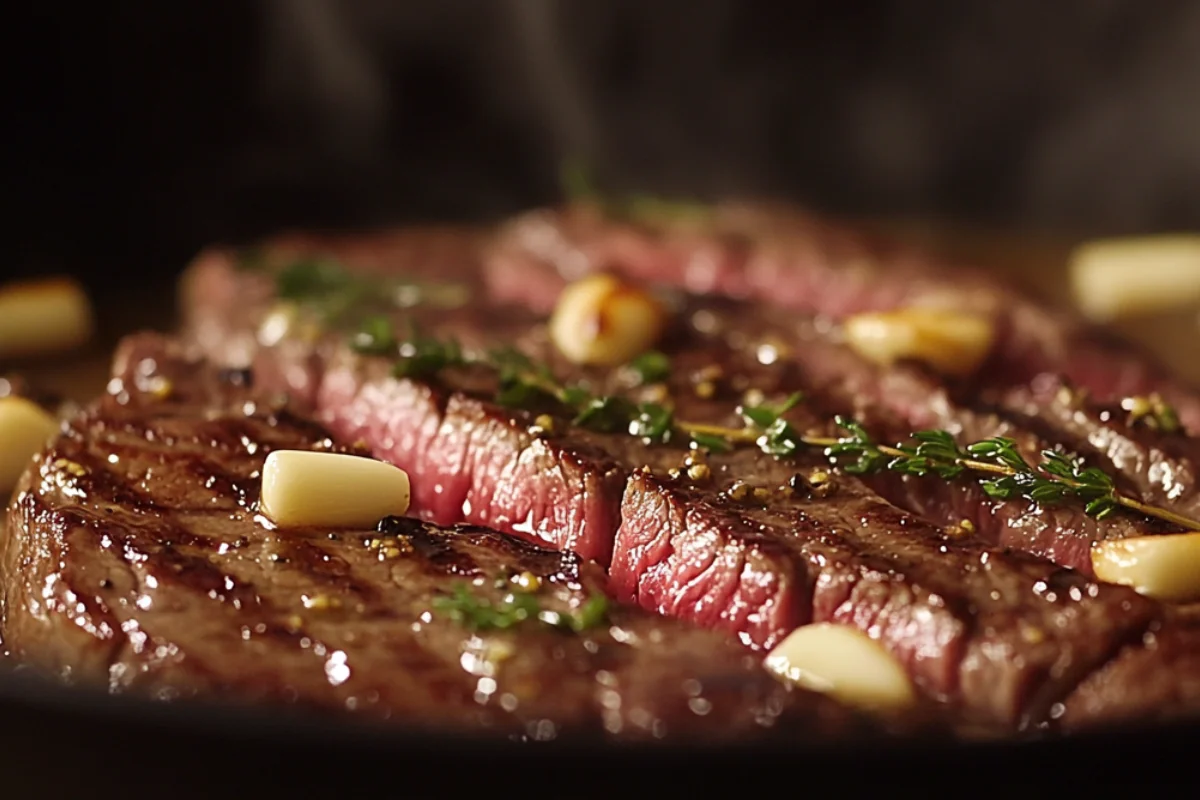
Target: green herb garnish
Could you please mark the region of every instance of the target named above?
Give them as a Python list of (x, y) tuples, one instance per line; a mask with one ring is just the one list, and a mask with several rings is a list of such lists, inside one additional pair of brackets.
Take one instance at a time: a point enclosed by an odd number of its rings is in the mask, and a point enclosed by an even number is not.
[(601, 594), (592, 594), (575, 614), (543, 609), (535, 593), (515, 591), (507, 593), (496, 603), (474, 594), (468, 584), (458, 582), (450, 595), (434, 598), (433, 609), (444, 613), (457, 624), (474, 631), (505, 630), (525, 622), (536, 622), (555, 629), (581, 632), (602, 624), (606, 621), (609, 605), (607, 598)]
[(1148, 396), (1137, 396), (1125, 398), (1120, 405), (1128, 412), (1127, 422), (1130, 426), (1141, 425), (1160, 432), (1169, 434), (1178, 433), (1181, 429), (1181, 424), (1175, 409), (1156, 393)]
[(637, 377), (641, 385), (657, 383), (663, 381), (669, 377), (671, 367), (669, 358), (664, 354), (658, 351), (649, 351), (637, 357), (629, 364), (629, 368)]
[(605, 595), (597, 593), (590, 596), (575, 614), (569, 617), (569, 623), (572, 629), (579, 632), (600, 626), (607, 621), (610, 604), (608, 599)]
[(356, 352), (373, 355), (384, 355), (395, 352), (399, 346), (392, 323), (387, 317), (370, 317), (363, 321), (358, 332), (351, 338), (351, 346)]
[(573, 424), (599, 432), (608, 433), (624, 432), (628, 427), (636, 409), (629, 401), (617, 396), (602, 396), (588, 398), (572, 421)]
[(629, 425), (629, 434), (645, 439), (649, 442), (664, 443), (670, 440), (673, 431), (674, 419), (672, 410), (660, 404), (644, 403), (638, 406), (636, 415)]
[(390, 278), (348, 271), (336, 260), (326, 257), (309, 257), (294, 261), (274, 273), (276, 294), (279, 299), (298, 304), (317, 317), (323, 324), (344, 330), (359, 326), (352, 343), (367, 348), (361, 352), (373, 352), (374, 333), (382, 329), (378, 319), (400, 308), (418, 304), (441, 308), (459, 307), (465, 302), (470, 292), (460, 284), (422, 282), (404, 278)]
[(324, 259), (305, 259), (294, 262), (280, 271), (276, 276), (276, 295), (282, 299), (297, 301), (325, 301), (331, 296), (345, 291), (358, 282), (335, 261)]
[(399, 346), (400, 358), (393, 367), (393, 373), (396, 377), (419, 378), (432, 377), (449, 367), (465, 364), (461, 347), (455, 339), (440, 340), (432, 337), (416, 336)]
[(732, 451), (732, 446), (726, 438), (717, 435), (695, 432), (690, 435), (691, 442), (696, 446), (707, 450), (713, 453), (722, 453)]

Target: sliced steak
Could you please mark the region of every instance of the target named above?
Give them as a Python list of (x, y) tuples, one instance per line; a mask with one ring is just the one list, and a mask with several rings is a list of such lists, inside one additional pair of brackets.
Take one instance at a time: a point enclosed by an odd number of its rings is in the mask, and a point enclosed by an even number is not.
[[(1195, 517), (1195, 443), (1184, 435), (1165, 435), (1120, 422), (1128, 415), (1110, 402), (1098, 402), (1051, 372), (1028, 385), (982, 387), (944, 380), (910, 364), (880, 370), (850, 351), (827, 322), (828, 313), (843, 313), (852, 299), (834, 294), (823, 316), (798, 318), (786, 309), (757, 305), (751, 318), (735, 306), (715, 315), (702, 307), (695, 315), (694, 332), (722, 335), (713, 326), (726, 319), (751, 359), (763, 341), (778, 357), (796, 360), (803, 372), (797, 385), (813, 396), (812, 402), (830, 414), (852, 412), (882, 441), (899, 441), (914, 430), (932, 427), (953, 431), (965, 442), (1000, 436), (1013, 438), (1028, 460), (1036, 464), (1043, 449), (1064, 449), (1115, 475), (1122, 491), (1142, 501)], [(889, 500), (940, 525), (971, 530), (983, 542), (1023, 550), (1091, 574), (1090, 544), (1096, 540), (1175, 531), (1174, 526), (1138, 519), (1109, 520), (1101, 526), (1074, 505), (1055, 507), (1050, 514), (1021, 500), (994, 501), (970, 483), (885, 476), (870, 483)], [(419, 230), (361, 237), (289, 237), (272, 248), (279, 259), (325, 252), (363, 272), (456, 278), (480, 294), (481, 235), (461, 236), (457, 248), (447, 244), (455, 232)], [(260, 300), (271, 293), (269, 283), (246, 278), (230, 282), (219, 253), (189, 271), (191, 329), (199, 340), (212, 339), (222, 351), (247, 361), (255, 346), (253, 327), (244, 317), (262, 306), (243, 299)], [(901, 270), (926, 269), (910, 283), (922, 287), (935, 277), (914, 254), (800, 217), (735, 208), (717, 216), (717, 232), (734, 224), (773, 237), (774, 247), (789, 243), (799, 254), (814, 246), (836, 264), (857, 262), (871, 252)], [(561, 276), (535, 280), (502, 257), (483, 264), (492, 301), (511, 298), (543, 307), (561, 286)], [(546, 232), (535, 248), (551, 263), (570, 267), (561, 240)], [(631, 241), (615, 249), (639, 265), (649, 257)], [(293, 391), (306, 392), (313, 388), (299, 385), (310, 371), (294, 369), (284, 376)], [(511, 334), (517, 337), (529, 316), (521, 311)], [(504, 233), (488, 253), (506, 252)], [(699, 232), (691, 230), (677, 234), (694, 245)]]
[[(1076, 685), (1156, 624), (1172, 630), (1171, 611), (1122, 587), (1101, 585), (1044, 561), (957, 540), (949, 531), (887, 503), (871, 486), (848, 474), (814, 487), (814, 475), (828, 467), (819, 452), (786, 462), (748, 448), (710, 457), (706, 479), (671, 479), (687, 452), (681, 443), (650, 445), (632, 436), (582, 430), (553, 406), (506, 409), (494, 404), (495, 375), (488, 371), (450, 369), (421, 380), (394, 378), (388, 359), (359, 356), (339, 333), (309, 341), (298, 335), (260, 344), (252, 357), (256, 381), (301, 395), (340, 440), (360, 442), (414, 475), (413, 513), (442, 525), (462, 521), (488, 525), (582, 554), (610, 566), (610, 584), (619, 599), (731, 632), (755, 648), (769, 648), (796, 626), (825, 619), (852, 622), (876, 637), (901, 659), (924, 692), (986, 723), (1038, 725), (1049, 720)], [(709, 424), (738, 424), (733, 409), (737, 396), (750, 387), (777, 398), (806, 379), (801, 364), (789, 359), (749, 359), (684, 327), (670, 331), (664, 344), (675, 364), (669, 387), (679, 416)], [(410, 309), (403, 315), (434, 336), (456, 335), (467, 349), (508, 343), (547, 363), (558, 376), (586, 380), (608, 392), (621, 389), (618, 373), (574, 370), (560, 361), (546, 342), (543, 317), (522, 308), (479, 299), (461, 309)], [(695, 396), (690, 376), (716, 363), (729, 377), (711, 398)], [(205, 281), (256, 280), (210, 262)], [(215, 338), (203, 342), (211, 356), (232, 363), (240, 354)], [(739, 481), (768, 493), (759, 505), (738, 502)], [(225, 331), (225, 342), (253, 335), (265, 308), (238, 329)], [(798, 429), (822, 423), (803, 405), (791, 413)], [(1159, 679), (1172, 686), (1187, 684), (1166, 669)], [(192, 320), (220, 313), (192, 306)], [(1087, 725), (1089, 710), (1081, 706), (1076, 723)], [(1200, 700), (1181, 687), (1187, 706)]]
[(1172, 376), (1143, 351), (1081, 321), (1074, 315), (1037, 302), (983, 272), (960, 267), (949, 269), (914, 251), (799, 212), (763, 206), (730, 205), (715, 208), (703, 225), (657, 220), (630, 221), (603, 216), (587, 204), (556, 210), (539, 210), (512, 220), (490, 244), (485, 259), (491, 281), (503, 297), (549, 309), (561, 284), (593, 269), (617, 270), (650, 281), (680, 286), (690, 291), (748, 298), (837, 319), (856, 312), (927, 304), (974, 310), (993, 317), (1001, 331), (992, 360), (982, 374), (998, 386), (1027, 384), (1046, 374), (1063, 376), (1105, 402), (1157, 391), (1178, 408), (1183, 423), (1192, 433), (1200, 433), (1200, 391)]
[[(1031, 388), (1022, 386), (985, 401), (976, 398), (966, 381), (947, 382), (916, 365), (900, 364), (883, 370), (856, 355), (821, 318), (799, 317), (781, 308), (757, 305), (748, 316), (742, 304), (716, 298), (692, 299), (683, 336), (702, 339), (698, 347), (735, 348), (741, 361), (789, 360), (800, 368), (784, 391), (803, 390), (826, 418), (842, 412), (858, 417), (881, 442), (905, 440), (912, 431), (933, 427), (951, 431), (965, 442), (1000, 436), (1012, 438), (1030, 463), (1037, 463), (1044, 449), (1064, 449), (1115, 475), (1120, 489), (1131, 497), (1187, 515), (1195, 513), (1187, 476), (1194, 473), (1191, 440), (1182, 435), (1161, 437), (1141, 427), (1123, 426), (1110, 409), (1071, 391), (1069, 401), (1062, 400), (1064, 384), (1046, 376)], [(868, 481), (883, 497), (942, 526), (971, 531), (984, 543), (1023, 550), (1091, 575), (1091, 545), (1093, 541), (1176, 531), (1173, 525), (1123, 515), (1099, 525), (1075, 503), (1044, 509), (1020, 500), (994, 501), (972, 482), (884, 475)], [(264, 313), (262, 304), (220, 302), (220, 297), (261, 297), (270, 293), (269, 281), (243, 274), (233, 277), (219, 257), (198, 263), (189, 273), (191, 299), (186, 305), (195, 338), (213, 343), (227, 358), (249, 360), (255, 347), (254, 328)], [(365, 242), (355, 238), (316, 240), (307, 245), (353, 264), (355, 271), (443, 276), (482, 293), (477, 260), (463, 256), (412, 264), (398, 236)], [(489, 338), (530, 339), (524, 332), (540, 319), (538, 314), (480, 297), (457, 312), (459, 321), (437, 320), (466, 340), (484, 344)], [(279, 377), (291, 390), (310, 398), (315, 388), (306, 383), (315, 370), (295, 366)], [(440, 479), (435, 485), (439, 521), (453, 521), (464, 498), (442, 492)], [(297, 364), (309, 356), (308, 343), (283, 343), (282, 348), (297, 348)], [(305, 253), (286, 242), (280, 257)], [(605, 542), (586, 555), (604, 559)], [(517, 519), (524, 519), (531, 509), (513, 508)], [(1091, 426), (1081, 431), (1079, 419), (1090, 418)], [(479, 314), (491, 316), (482, 327)], [(1110, 447), (1093, 444), (1111, 439)]]
[(256, 521), (257, 479), (267, 453), (276, 449), (343, 450), (323, 430), (240, 386), (242, 377), (189, 362), (171, 342), (148, 334), (124, 342), (111, 393), (77, 417), (28, 472), (14, 502), (0, 555), (5, 643), (18, 659), (51, 668), (72, 681), (149, 692), (164, 699), (195, 695), (340, 710), (438, 728), (489, 730), (539, 741), (570, 732), (642, 739), (728, 739), (777, 733), (803, 742), (872, 734), (874, 728), (823, 697), (784, 687), (762, 670), (759, 657), (719, 635), (634, 609), (615, 607), (584, 620), (577, 633), (530, 620), (501, 629), (466, 628), (436, 601), (464, 591), (470, 602), (501, 604), (518, 575), (541, 586), (528, 596), (546, 614), (581, 615), (603, 596), (603, 573), (574, 554), (550, 551), (480, 527), (445, 529), (411, 519), (389, 518), (376, 531), (272, 530)]

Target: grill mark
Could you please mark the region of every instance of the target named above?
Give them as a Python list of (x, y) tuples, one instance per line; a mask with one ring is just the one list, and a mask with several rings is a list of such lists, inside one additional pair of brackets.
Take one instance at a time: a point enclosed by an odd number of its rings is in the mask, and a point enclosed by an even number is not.
[[(232, 606), (244, 615), (252, 609), (263, 614), (278, 614), (282, 612), (259, 594), (252, 582), (243, 582), (213, 565), (207, 556), (183, 554), (175, 544), (215, 552), (215, 542), (185, 529), (174, 520), (174, 513), (211, 512), (213, 507), (185, 508), (176, 503), (167, 509), (112, 472), (86, 448), (87, 431), (80, 430), (70, 457), (87, 471), (75, 479), (85, 494), (138, 512), (153, 511), (158, 518), (148, 525), (140, 520), (120, 521), (111, 516), (98, 517), (82, 509), (61, 509), (58, 515), (92, 531), (98, 548), (106, 537), (118, 546), (125, 564), (141, 564), (147, 573), (187, 591)], [(105, 429), (137, 434), (147, 442), (162, 445), (197, 444), (226, 452), (238, 450), (254, 463), (272, 447), (262, 437), (264, 426), (278, 431), (280, 438), (294, 438), (302, 432), (305, 439), (330, 442), (323, 427), (285, 411), (274, 411), (265, 418), (225, 416), (197, 424), (197, 433), (183, 437), (163, 434), (161, 427), (162, 416), (144, 417), (141, 425), (96, 417)], [(216, 495), (233, 497), (240, 506), (249, 508), (258, 498), (257, 482), (230, 471), (202, 454), (176, 451), (157, 455), (168, 457)], [(298, 647), (302, 640), (319, 643), (303, 626), (286, 626), (262, 620), (253, 627), (255, 635)], [(290, 555), (306, 564), (309, 576), (347, 583), (328, 573), (325, 550), (314, 546), (306, 547), (294, 540), (289, 543)], [(136, 442), (108, 442), (107, 450), (146, 457), (156, 450)], [(348, 587), (366, 600), (375, 598), (377, 593), (350, 577)]]
[[(288, 626), (261, 617), (281, 615), (282, 611), (258, 592), (253, 582), (240, 580), (215, 566), (207, 557), (181, 552), (173, 543), (176, 538), (186, 541), (188, 546), (199, 547), (213, 542), (185, 531), (169, 523), (148, 531), (129, 521), (123, 523), (111, 517), (101, 518), (80, 509), (60, 508), (49, 512), (65, 523), (91, 530), (97, 548), (102, 548), (105, 537), (118, 548), (122, 562), (132, 566), (137, 566), (160, 582), (235, 609), (240, 615), (259, 620), (252, 628), (256, 636), (269, 638), (280, 644), (300, 648), (302, 640), (307, 639), (310, 645), (320, 643), (320, 639), (308, 632), (304, 625)], [(210, 675), (217, 674), (212, 667), (204, 667), (193, 652), (191, 658), (194, 665)]]
[[(120, 430), (127, 433), (130, 427), (138, 428), (145, 443), (122, 440), (105, 442), (106, 449), (111, 453), (128, 458), (158, 458), (160, 463), (170, 463), (197, 478), (197, 482), (218, 497), (231, 497), (239, 507), (250, 509), (258, 502), (260, 486), (255, 478), (228, 469), (202, 452), (189, 452), (178, 449), (182, 444), (194, 444), (245, 460), (257, 470), (260, 466), (261, 455), (271, 452), (274, 444), (262, 436), (263, 429), (270, 421), (233, 416), (224, 416), (198, 424), (200, 432), (184, 437), (165, 435), (156, 424), (162, 418), (156, 418), (143, 425), (128, 426), (121, 422)], [(134, 492), (127, 484), (110, 483), (97, 491), (112, 493), (118, 505), (133, 500), (134, 507), (151, 509), (162, 512), (201, 511), (212, 509), (210, 505), (186, 507), (173, 503), (168, 509), (146, 494)], [(281, 437), (293, 432), (285, 428), (278, 431)], [(152, 444), (167, 445), (169, 449), (146, 446)], [(327, 436), (321, 435), (320, 441), (330, 441)], [(85, 458), (81, 451), (75, 459)], [(314, 428), (323, 434), (323, 429)]]
[[(74, 520), (78, 526), (91, 529), (97, 537), (97, 544), (102, 547), (104, 538), (119, 547), (122, 559), (129, 564), (141, 564), (146, 573), (193, 593), (230, 605), (242, 613), (251, 608), (268, 613), (281, 613), (258, 593), (252, 582), (243, 582), (215, 566), (207, 556), (186, 554), (177, 548), (182, 546), (216, 553), (216, 541), (187, 530), (177, 522), (171, 512), (159, 512), (155, 518), (133, 517), (123, 513), (100, 516), (96, 512), (79, 507), (57, 509), (50, 512), (65, 520)], [(115, 498), (124, 498), (120, 506), (134, 508), (147, 505), (143, 494), (104, 467), (96, 458), (84, 452), (76, 461), (88, 471), (76, 480), (87, 487), (85, 493), (111, 501)], [(307, 635), (302, 629), (292, 632), (279, 626), (268, 625), (268, 630), (298, 640)]]
[[(329, 438), (329, 432), (318, 422), (301, 416), (290, 405), (271, 409), (262, 419), (268, 426), (289, 432), (308, 441), (321, 441)], [(322, 376), (325, 371), (325, 365), (323, 361), (319, 361), (314, 358), (310, 367), (320, 373), (314, 377), (314, 386), (320, 386), (322, 382)]]
[[(1090, 664), (1081, 666), (1077, 673), (1070, 679), (1044, 683), (1042, 692), (1037, 693), (1038, 703), (1030, 703), (1031, 709), (1022, 716), (1018, 730), (1025, 731), (1034, 728), (1055, 732), (1061, 729), (1060, 722), (1051, 718), (1052, 710), (1055, 705), (1066, 701), (1091, 677), (1100, 673), (1120, 658), (1131, 647), (1143, 641), (1145, 636), (1163, 623), (1162, 615), (1154, 615), (1141, 626), (1130, 628), (1126, 636), (1116, 637), (1108, 651), (1094, 659)], [(1056, 684), (1062, 688), (1056, 692), (1047, 692), (1045, 687), (1054, 687)], [(1041, 712), (1040, 716), (1033, 716), (1032, 708), (1039, 708)]]
[[(103, 623), (111, 632), (111, 638), (107, 645), (106, 663), (112, 663), (128, 639), (116, 616), (108, 605), (102, 598), (83, 591), (74, 568), (74, 560), (60, 553), (60, 573), (62, 581), (84, 607), (84, 614), (91, 618), (98, 628)], [(25, 498), (30, 516), (48, 516), (49, 510), (42, 498), (30, 492)], [(55, 519), (54, 530), (56, 538), (65, 543), (66, 539), (66, 519), (59, 517)], [(92, 533), (95, 540), (95, 529), (85, 526), (84, 529)]]
[(198, 454), (180, 454), (173, 457), (180, 461), (182, 466), (216, 497), (232, 498), (237, 506), (246, 509), (254, 508), (259, 501), (261, 485), (259, 480), (229, 471), (213, 460)]
[(475, 559), (469, 554), (455, 547), (449, 538), (433, 534), (423, 525), (409, 526), (409, 532), (403, 535), (407, 537), (417, 555), (432, 569), (445, 574), (471, 578), (483, 576), (483, 570)]
[(333, 554), (314, 541), (296, 536), (287, 538), (282, 544), (285, 565), (294, 568), (324, 585), (353, 594), (366, 604), (373, 604), (378, 602), (380, 598), (379, 592), (372, 586), (356, 578), (352, 565), (341, 557)]
[(110, 472), (89, 450), (86, 442), (78, 438), (65, 438), (46, 453), (45, 463), (52, 466), (60, 460), (79, 465), (85, 471), (81, 476), (71, 472), (71, 482), (77, 485), (87, 498), (103, 497), (136, 513), (164, 510), (159, 504)]

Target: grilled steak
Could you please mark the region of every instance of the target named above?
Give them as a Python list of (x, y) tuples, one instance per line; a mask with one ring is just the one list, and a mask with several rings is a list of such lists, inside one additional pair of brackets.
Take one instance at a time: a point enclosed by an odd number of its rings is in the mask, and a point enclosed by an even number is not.
[[(350, 711), (432, 727), (480, 729), (540, 741), (566, 733), (654, 740), (745, 738), (775, 732), (804, 742), (870, 734), (877, 729), (822, 696), (786, 688), (768, 675), (752, 652), (718, 634), (628, 607), (603, 609), (603, 573), (574, 554), (550, 551), (480, 527), (445, 529), (412, 519), (388, 518), (377, 532), (311, 530), (273, 531), (256, 521), (257, 479), (267, 453), (278, 448), (344, 451), (320, 428), (246, 387), (246, 375), (192, 363), (171, 341), (147, 334), (123, 343), (110, 393), (71, 422), (27, 474), (17, 492), (0, 556), (5, 644), (16, 657), (54, 669), (74, 681), (149, 691), (164, 699), (195, 694)], [(576, 630), (485, 615), (480, 602), (500, 608), (518, 575), (541, 614), (577, 620)]]
[[(191, 335), (212, 357), (229, 364), (253, 364), (254, 379), (303, 403), (342, 441), (361, 443), (414, 476), (413, 514), (440, 524), (481, 523), (593, 558), (609, 567), (610, 586), (618, 599), (729, 632), (755, 648), (769, 648), (799, 624), (829, 620), (854, 624), (871, 633), (900, 658), (924, 693), (981, 722), (1008, 726), (1073, 725), (1195, 711), (1200, 688), (1173, 665), (1186, 664), (1199, 644), (1175, 609), (1040, 558), (993, 547), (998, 540), (1084, 568), (1089, 538), (1146, 532), (1146, 524), (1119, 517), (1103, 526), (1065, 506), (1055, 525), (1017, 502), (993, 503), (969, 482), (825, 476), (829, 465), (818, 451), (781, 461), (750, 447), (711, 455), (701, 470), (687, 470), (688, 447), (570, 425), (571, 414), (533, 397), (516, 409), (496, 404), (496, 373), (467, 366), (401, 378), (393, 376), (394, 357), (365, 356), (348, 347), (346, 333), (308, 325), (303, 314), (283, 333), (271, 323), (270, 304), (243, 301), (270, 296), (275, 276), (237, 270), (218, 254), (208, 254), (189, 274), (184, 305)], [(869, 369), (827, 335), (820, 319), (708, 297), (676, 296), (676, 324), (661, 343), (674, 368), (666, 383), (678, 417), (709, 425), (740, 426), (734, 407), (747, 389), (777, 400), (800, 388), (813, 397), (787, 414), (796, 429), (830, 434), (830, 411), (859, 411), (883, 434), (908, 426), (901, 399), (870, 405), (899, 378), (927, 387), (933, 379), (916, 371)], [(475, 296), (456, 305), (414, 306), (398, 313), (390, 300), (375, 310), (436, 337), (455, 337), (470, 352), (508, 344), (547, 367), (560, 380), (577, 380), (636, 401), (651, 389), (629, 386), (622, 371), (579, 369), (565, 363), (548, 343), (536, 285), (514, 293), (499, 274), (466, 257), (444, 262), (392, 263), (390, 271), (460, 282), (475, 289)], [(1050, 442), (1059, 429), (1039, 429), (1015, 410), (979, 408), (956, 398), (951, 413), (991, 431), (1020, 427), (1027, 448)], [(941, 504), (952, 504), (956, 519), (1008, 514), (1004, 525), (980, 526), (990, 541), (947, 528)], [(1156, 691), (1131, 692), (1121, 709), (1079, 697), (1116, 692), (1127, 681), (1143, 681), (1152, 663)], [(359, 256), (337, 241), (310, 245), (353, 263), (369, 245), (358, 241)], [(695, 393), (694, 377), (719, 373), (711, 392)], [(324, 319), (331, 319), (327, 301), (339, 292), (316, 292)], [(767, 338), (791, 345), (759, 356)], [(857, 380), (872, 393), (853, 396)], [(1153, 699), (1168, 695), (1177, 701), (1168, 706)]]

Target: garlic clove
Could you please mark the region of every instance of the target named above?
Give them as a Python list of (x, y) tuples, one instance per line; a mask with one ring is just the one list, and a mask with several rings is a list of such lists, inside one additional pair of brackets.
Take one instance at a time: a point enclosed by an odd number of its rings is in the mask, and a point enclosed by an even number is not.
[(652, 348), (661, 335), (665, 325), (665, 311), (659, 302), (648, 293), (623, 283), (612, 275), (600, 273), (587, 276), (567, 286), (561, 294), (549, 322), (549, 334), (556, 348), (570, 361), (577, 364), (615, 366), (626, 362)]
[(262, 471), (260, 511), (280, 528), (301, 527), (369, 528), (385, 517), (402, 515), (409, 509), (410, 485), (407, 473), (390, 463), (354, 455), (313, 451), (281, 450), (269, 453)]
[(85, 344), (94, 333), (94, 316), (90, 301), (83, 287), (76, 281), (66, 278), (52, 278), (43, 280), (13, 283), (0, 287), (0, 358), (26, 357), (65, 351)]
[(60, 429), (60, 422), (33, 402), (21, 397), (7, 396), (0, 398), (0, 493), (6, 494), (11, 492), (32, 459)]
[(786, 637), (765, 659), (764, 666), (779, 678), (807, 689), (827, 694), (846, 704), (869, 709), (890, 711), (909, 707), (916, 702), (916, 693), (903, 667), (884, 647), (857, 628), (829, 623), (815, 623), (798, 628)]
[(1097, 240), (1080, 245), (1070, 258), (1070, 274), (1072, 289), (1077, 305), (1086, 316), (1097, 323), (1150, 313), (1200, 305), (1200, 235), (1163, 235)]
[(847, 318), (843, 325), (846, 341), (852, 349), (865, 359), (882, 366), (889, 366), (897, 361), (909, 359), (923, 362), (941, 373), (954, 376), (964, 376), (973, 373), (988, 356), (994, 341), (994, 326), (989, 317), (945, 309), (928, 307), (916, 307), (887, 312), (867, 312)]
[(1180, 602), (1200, 600), (1200, 532), (1137, 537), (1098, 542), (1092, 547), (1091, 556), (1094, 573), (1101, 581), (1129, 586), (1142, 594), (1159, 600)]

